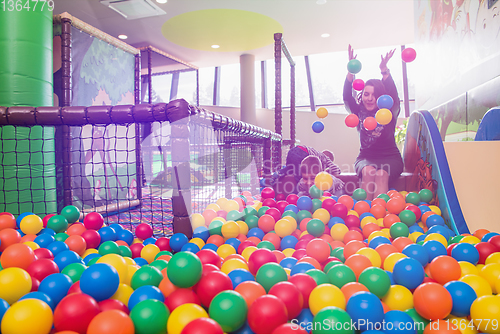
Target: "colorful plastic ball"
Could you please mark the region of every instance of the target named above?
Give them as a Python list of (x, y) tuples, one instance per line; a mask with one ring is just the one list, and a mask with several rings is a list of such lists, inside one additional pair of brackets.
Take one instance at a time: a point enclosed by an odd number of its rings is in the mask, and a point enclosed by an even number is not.
[(474, 246), (477, 250), (479, 254), (479, 259), (478, 264), (485, 264), (486, 259), (492, 254), (498, 251), (496, 246), (491, 243), (487, 242), (480, 242), (474, 245)]
[[(128, 309), (133, 310), (136, 305), (145, 300), (157, 300), (163, 302), (165, 301), (165, 298), (161, 291), (158, 287), (150, 285), (145, 285), (139, 287), (133, 291), (129, 298), (128, 303)], [(175, 290), (174, 292), (179, 290)]]
[(51, 298), (55, 306), (67, 295), (68, 291), (73, 284), (73, 282), (67, 275), (60, 273), (55, 273), (50, 275), (49, 275), (42, 280), (38, 288), (38, 291), (45, 293)]
[(402, 52), (401, 57), (404, 62), (412, 62), (416, 57), (416, 51), (412, 48), (405, 48)]
[(30, 291), (32, 287), (32, 280), (29, 274), (23, 269), (15, 267), (10, 267), (12, 268), (7, 268), (0, 271), (0, 299), (4, 300), (11, 305), (19, 299)]
[(62, 331), (66, 330), (73, 331), (80, 333), (86, 333), (88, 327), (91, 321), (96, 315), (100, 313), (100, 308), (96, 301), (89, 295), (81, 293), (69, 294), (60, 301), (54, 311), (54, 326), (57, 331)]
[(333, 306), (328, 306), (319, 311), (314, 317), (312, 324), (318, 323), (323, 325), (316, 329), (312, 332), (315, 334), (326, 334), (334, 332), (340, 334), (355, 334), (354, 327), (356, 326), (351, 326), (351, 323), (353, 323), (352, 319), (347, 312), (337, 307)]
[(390, 288), (391, 284), (390, 278), (386, 272), (380, 268), (374, 267), (370, 267), (362, 271), (358, 278), (358, 282), (362, 284), (372, 293), (378, 297), (382, 298), (386, 295)]
[(289, 320), (296, 318), (302, 310), (303, 304), (303, 296), (300, 290), (293, 283), (289, 282), (279, 282), (270, 289), (269, 294), (277, 297), (285, 304), (287, 311)]
[(367, 330), (370, 328), (381, 328), (384, 317), (384, 310), (380, 299), (375, 295), (370, 292), (361, 291), (353, 294), (347, 303), (345, 309), (354, 322), (358, 324), (357, 329), (363, 331)]
[(256, 281), (263, 286), (268, 293), (272, 286), (279, 282), (283, 281), (287, 281), (288, 276), (284, 268), (277, 263), (273, 262), (269, 263), (264, 263), (258, 270), (256, 276)]
[(274, 198), (275, 196), (275, 192), (273, 188), (269, 187), (265, 187), (261, 192), (261, 196), (263, 199), (270, 198)]
[(96, 248), (100, 245), (101, 241), (101, 236), (96, 230), (90, 229), (85, 231), (81, 234), (81, 237), (85, 240), (87, 249), (88, 248)]
[[(377, 105), (379, 109), (391, 109), (393, 106), (394, 102), (391, 96), (389, 95), (381, 95), (377, 100)], [(391, 116), (390, 118), (392, 118), (392, 113)], [(384, 124), (382, 123), (378, 122), (381, 124)]]
[(496, 334), (500, 333), (500, 327), (498, 326), (498, 322), (500, 318), (500, 305), (498, 299), (500, 298), (493, 296), (482, 296), (474, 301), (471, 307), (470, 316), (474, 324), (478, 330), (485, 333), (489, 333)]
[(41, 231), (43, 227), (43, 223), (41, 218), (39, 216), (35, 215), (28, 215), (21, 220), (20, 224), (20, 228), (23, 233), (28, 234), (37, 234)]
[(317, 219), (312, 219), (307, 222), (306, 229), (309, 234), (317, 238), (324, 234), (325, 230), (325, 225), (321, 220)]
[(484, 278), (478, 275), (474, 274), (468, 274), (463, 276), (458, 280), (464, 282), (471, 286), (474, 290), (475, 291), (478, 298), (486, 295), (490, 295), (493, 293), (490, 285), (488, 281)]
[(202, 265), (200, 260), (195, 254), (188, 252), (181, 252), (175, 254), (170, 260), (167, 269), (167, 274), (171, 282), (175, 285), (182, 288), (187, 288), (192, 286), (197, 283), (200, 279), (202, 274)]
[(346, 126), (350, 127), (351, 128), (357, 127), (359, 123), (359, 119), (357, 115), (353, 114), (350, 114), (346, 116), (345, 121)]
[(414, 307), (412, 292), (407, 288), (401, 285), (393, 284), (390, 288), (386, 295), (381, 300), (392, 310), (398, 310), (403, 311)]
[(323, 122), (319, 121), (315, 121), (312, 125), (312, 128), (313, 132), (317, 133), (321, 133), (324, 129), (324, 125)]
[(470, 309), (472, 304), (477, 298), (477, 294), (471, 286), (466, 283), (459, 281), (452, 281), (445, 284), (444, 286), (450, 294), (452, 298), (453, 304), (451, 314), (460, 317), (470, 316)]
[(453, 307), (453, 300), (451, 295), (446, 288), (437, 283), (429, 282), (423, 284), (416, 288), (413, 294), (414, 307), (419, 314), (426, 319), (433, 320), (442, 319), (449, 315)]
[(423, 265), (417, 260), (409, 257), (401, 259), (395, 263), (393, 270), (393, 278), (396, 283), (405, 287), (412, 290), (422, 284), (425, 276)]
[(325, 172), (319, 172), (315, 177), (315, 181), (314, 181), (317, 188), (322, 191), (325, 191), (331, 188), (333, 184), (333, 179), (331, 175), (329, 173)]
[(76, 222), (80, 219), (80, 211), (76, 206), (72, 205), (67, 205), (69, 206), (65, 206), (61, 211), (60, 214), (66, 218), (69, 224), (72, 224)]
[(392, 310), (385, 313), (384, 326), (380, 328), (383, 329), (383, 333), (392, 334), (417, 334), (416, 327), (414, 321), (410, 315), (405, 312), (398, 310)]
[(68, 222), (64, 216), (58, 215), (54, 215), (48, 220), (47, 224), (47, 228), (54, 230), (56, 233), (65, 232), (68, 227)]
[(130, 282), (130, 286), (135, 290), (143, 286), (149, 285), (154, 286), (158, 286), (163, 278), (163, 276), (160, 270), (152, 266), (143, 266), (136, 271), (133, 275)]
[(90, 323), (87, 330), (87, 334), (111, 334), (115, 333), (126, 334), (134, 334), (135, 332), (134, 324), (133, 322), (126, 312), (116, 309), (110, 309), (108, 310), (104, 310), (93, 318)]
[(336, 286), (332, 284), (323, 284), (319, 285), (312, 290), (309, 297), (309, 307), (312, 313), (312, 314), (316, 315), (319, 311), (326, 307), (331, 306), (337, 307), (341, 309), (345, 309), (346, 305), (345, 297), (341, 290)]
[(97, 263), (88, 267), (82, 274), (80, 280), (80, 288), (84, 294), (85, 293), (93, 297), (97, 301), (99, 301), (110, 298), (116, 291), (120, 283), (120, 277), (117, 270), (112, 266), (106, 263)]
[(32, 249), (28, 246), (24, 244), (19, 243), (17, 244), (13, 244), (9, 246), (1, 253), (0, 258), (0, 263), (3, 268), (18, 267), (26, 270), (32, 262), (36, 261), (36, 257)]
[(385, 108), (380, 108), (376, 113), (375, 117), (376, 121), (380, 124), (385, 125), (389, 124), (392, 120), (392, 113), (389, 109)]
[(347, 69), (349, 73), (354, 74), (360, 73), (362, 66), (361, 62), (357, 59), (352, 59), (348, 62), (347, 67)]
[(368, 116), (370, 117), (366, 117), (363, 122), (363, 125), (366, 130), (370, 131), (374, 130), (377, 126), (377, 121), (374, 117)]
[(409, 244), (403, 249), (402, 253), (407, 256), (411, 258), (415, 259), (420, 262), (421, 265), (425, 267), (429, 262), (429, 256), (426, 249), (421, 245), (417, 244)]
[[(231, 280), (233, 289), (243, 282), (248, 281), (255, 281), (255, 278), (249, 271), (242, 268), (238, 268), (230, 271), (231, 272), (226, 273)], [(238, 262), (239, 260), (234, 259)], [(223, 267), (224, 269), (224, 264)]]
[(233, 332), (242, 327), (246, 319), (247, 312), (248, 308), (244, 298), (237, 292), (229, 290), (230, 291), (224, 291), (218, 294), (213, 298), (208, 311), (211, 318), (215, 320), (222, 328), (226, 332)]
[(115, 230), (109, 226), (104, 226), (98, 230), (101, 240), (101, 242), (110, 241), (115, 241), (117, 238), (117, 234)]
[(336, 286), (341, 289), (345, 284), (356, 281), (356, 276), (353, 270), (346, 265), (342, 264), (338, 264), (331, 267), (327, 274), (331, 284)]
[(189, 241), (188, 237), (185, 234), (181, 233), (174, 233), (170, 239), (170, 243), (169, 244), (173, 251), (175, 252), (179, 252), (184, 244), (188, 243)]
[(220, 271), (210, 271), (212, 272), (205, 273), (195, 287), (196, 292), (200, 298), (202, 305), (209, 307), (212, 300), (217, 294), (225, 290), (229, 290), (233, 289), (233, 284), (230, 277), (226, 274)]
[(79, 255), (73, 251), (69, 250), (64, 250), (66, 251), (62, 251), (55, 256), (53, 261), (56, 263), (60, 271), (61, 271), (67, 266), (70, 264), (75, 263), (82, 263), (83, 261)]
[(193, 320), (186, 325), (180, 334), (222, 334), (224, 333), (219, 323), (210, 318), (202, 317)]
[(323, 107), (319, 107), (316, 111), (316, 113), (317, 117), (322, 118), (324, 118), (328, 116), (328, 111), (327, 109)]
[(96, 212), (90, 212), (84, 216), (83, 223), (87, 229), (98, 230), (102, 227), (104, 223), (104, 219), (102, 215), (100, 213)]
[(142, 223), (138, 225), (137, 226), (135, 230), (135, 234), (137, 237), (138, 238), (144, 240), (153, 236), (153, 229), (151, 225), (150, 224)]
[(248, 261), (248, 265), (250, 272), (254, 275), (256, 275), (258, 271), (264, 264), (272, 262), (276, 263), (277, 261), (276, 257), (270, 250), (263, 248), (254, 251), (250, 256)]
[(408, 237), (409, 235), (409, 230), (408, 225), (402, 222), (398, 222), (393, 224), (392, 225), (390, 228), (390, 234), (393, 239), (395, 239), (399, 237)]
[(16, 219), (13, 214), (7, 213), (3, 213), (1, 214), (0, 215), (0, 230), (6, 229), (8, 228), (12, 229), (16, 229), (17, 228)]
[(427, 251), (429, 255), (429, 261), (431, 261), (438, 256), (445, 255), (447, 255), (447, 252), (446, 248), (443, 244), (438, 241), (434, 240), (428, 240), (430, 241), (425, 241), (423, 245), (424, 247)]
[(36, 299), (25, 299), (14, 304), (6, 310), (1, 322), (1, 332), (7, 334), (20, 333), (43, 334), (49, 333), (52, 327), (53, 321), (53, 314), (51, 308), (43, 301)]
[(280, 299), (273, 295), (263, 295), (265, 296), (258, 297), (248, 309), (248, 323), (251, 329), (256, 333), (271, 333), (279, 326), (287, 322), (288, 318), (285, 304)]
[[(140, 302), (131, 310), (130, 317), (134, 325), (136, 334), (157, 333), (164, 333), (169, 319), (170, 313), (164, 303), (158, 300), (152, 299), (148, 299)], [(177, 330), (175, 333), (179, 334), (181, 330)], [(170, 334), (175, 332), (169, 330)]]
[(355, 79), (352, 84), (353, 89), (357, 91), (359, 91), (363, 90), (365, 84), (363, 80), (361, 79)]
[(399, 215), (398, 215), (401, 222), (406, 224), (409, 227), (415, 224), (416, 222), (416, 216), (414, 212), (410, 210), (405, 209), (400, 212)]
[(435, 257), (430, 263), (429, 266), (431, 277), (439, 283), (443, 285), (448, 282), (458, 280), (461, 276), (461, 268), (457, 260), (452, 257), (445, 255)]

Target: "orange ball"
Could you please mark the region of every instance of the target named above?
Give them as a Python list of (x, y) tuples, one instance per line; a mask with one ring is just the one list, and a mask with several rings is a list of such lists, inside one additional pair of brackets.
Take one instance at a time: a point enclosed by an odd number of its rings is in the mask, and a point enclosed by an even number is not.
[(453, 304), (452, 297), (445, 287), (437, 283), (429, 282), (420, 285), (414, 290), (413, 297), (414, 307), (418, 314), (427, 319), (434, 320), (443, 319), (449, 315), (452, 309)]
[(22, 235), (20, 242), (21, 243), (27, 242), (30, 241), (34, 241), (34, 239), (38, 236), (34, 234), (27, 234), (23, 236)]
[[(461, 323), (453, 321), (449, 319), (437, 319), (439, 320), (432, 321), (426, 325), (424, 329), (423, 334), (462, 334), (459, 327), (460, 327)], [(469, 323), (468, 319), (464, 325)], [(462, 327), (467, 328), (466, 325)]]
[(266, 295), (266, 292), (264, 288), (258, 283), (254, 281), (245, 281), (241, 283), (233, 290), (239, 293), (245, 300), (248, 307), (250, 307), (257, 298), (261, 296)]
[(106, 310), (96, 315), (90, 322), (87, 329), (87, 334), (111, 334), (115, 333), (126, 334), (135, 334), (135, 329), (134, 324), (132, 320), (128, 315), (128, 314), (120, 310), (114, 309), (109, 309), (111, 310)]
[(354, 210), (360, 215), (366, 212), (370, 212), (370, 204), (369, 204), (365, 201), (359, 201), (354, 204)]
[(348, 258), (354, 254), (360, 249), (366, 247), (366, 246), (362, 241), (354, 240), (345, 244), (343, 254), (344, 252), (344, 256), (346, 259)]
[(406, 204), (406, 203), (403, 197), (395, 197), (397, 196), (390, 198), (386, 205), (387, 211), (390, 213), (395, 214), (399, 214), (405, 208)]
[[(373, 201), (370, 209), (370, 213), (373, 214), (376, 219), (383, 218), (386, 216), (386, 207), (379, 204), (373, 204)], [(381, 199), (382, 201), (384, 200), (382, 199)]]
[(345, 195), (343, 195), (338, 198), (337, 203), (341, 203), (345, 205), (347, 207), (348, 211), (352, 209), (354, 205), (354, 201), (351, 196)]
[(384, 227), (389, 228), (395, 223), (398, 222), (400, 222), (400, 220), (399, 216), (395, 214), (389, 213), (383, 219), (383, 223)]
[(272, 253), (275, 254), (277, 261), (277, 263), (281, 263), (279, 262), (284, 259), (286, 256), (281, 251), (277, 250), (273, 250)]
[(378, 198), (374, 198), (371, 203), (371, 207), (373, 208), (373, 206), (378, 205), (382, 206), (385, 210), (386, 206), (386, 201), (382, 198), (376, 197)]
[(85, 231), (87, 230), (85, 226), (83, 224), (79, 223), (75, 223), (68, 227), (68, 228), (66, 233), (71, 236), (72, 235), (80, 235)]
[(324, 234), (319, 238), (323, 240), (324, 240), (330, 244), (333, 240), (333, 239), (330, 235), (326, 234)]
[(303, 232), (307, 230), (307, 223), (313, 218), (305, 218), (300, 222), (299, 227), (300, 231)]
[(208, 238), (206, 243), (208, 244), (209, 243), (215, 244), (218, 248), (219, 247), (223, 244), (224, 244), (224, 238), (222, 236), (215, 234), (213, 235), (212, 235)]
[(296, 262), (299, 263), (304, 263), (302, 262), (308, 263), (314, 266), (316, 268), (314, 269), (322, 270), (322, 267), (318, 260), (317, 260), (314, 258), (309, 256), (305, 256), (301, 258)]
[(391, 244), (379, 244), (375, 249), (380, 256), (381, 258), (382, 263), (383, 263), (387, 256), (394, 253), (398, 253), (398, 249), (394, 246)]
[(13, 229), (17, 228), (16, 220), (14, 216), (12, 214), (8, 213), (3, 213), (1, 214), (0, 215), (0, 230), (6, 229), (8, 228)]
[(399, 237), (395, 239), (394, 240), (392, 243), (395, 248), (400, 252), (404, 251), (403, 250), (406, 246), (414, 243), (410, 238), (406, 237)]
[[(180, 288), (177, 287), (172, 283), (171, 282), (166, 274), (163, 274), (163, 279), (161, 280), (159, 285), (158, 286), (158, 287), (166, 299), (172, 292)], [(166, 271), (166, 267), (164, 270)], [(163, 269), (162, 272), (163, 273)]]
[(347, 258), (344, 264), (348, 266), (348, 267), (352, 269), (356, 276), (356, 278), (358, 278), (362, 271), (366, 269), (367, 268), (372, 267), (372, 264), (370, 260), (365, 256), (360, 254), (354, 254)]
[(76, 235), (70, 235), (64, 242), (68, 245), (69, 249), (75, 252), (81, 256), (85, 251), (87, 247), (85, 239), (79, 235), (75, 234)]
[(369, 223), (365, 225), (362, 230), (363, 232), (363, 236), (364, 238), (368, 238), (371, 233), (376, 231), (380, 231), (380, 226), (374, 223)]
[(473, 236), (474, 236), (481, 240), (484, 235), (488, 233), (490, 233), (490, 231), (486, 229), (480, 229), (476, 230), (473, 234)]
[(258, 227), (263, 231), (266, 233), (270, 232), (270, 231), (274, 230), (275, 222), (275, 220), (271, 215), (267, 214), (263, 214), (258, 220)]
[(334, 240), (330, 242), (330, 247), (331, 245), (332, 249), (334, 249), (338, 247), (343, 247), (341, 248), (345, 247), (345, 245), (342, 241), (336, 240)]
[(0, 230), (0, 252), (2, 252), (9, 246), (20, 242), (21, 240), (21, 236), (18, 231), (12, 228), (5, 228), (7, 229)]
[(344, 236), (343, 240), (345, 244), (349, 243), (351, 241), (355, 240), (360, 241), (364, 240), (363, 236), (359, 231), (355, 230), (349, 230)]
[(431, 277), (439, 283), (443, 285), (450, 281), (457, 280), (461, 277), (461, 267), (457, 260), (450, 256), (441, 255), (433, 259), (429, 265)]
[(253, 236), (248, 238), (247, 239), (247, 240), (252, 242), (256, 245), (260, 242), (262, 241), (257, 237)]
[(327, 241), (317, 238), (316, 238), (307, 243), (306, 252), (307, 256), (311, 257), (315, 259), (319, 262), (323, 262), (330, 256), (331, 248)]
[(3, 268), (16, 267), (26, 270), (31, 263), (37, 259), (33, 251), (28, 245), (20, 243), (16, 243), (9, 246), (3, 251), (0, 257), (0, 261)]
[(241, 260), (246, 263), (246, 260), (242, 255), (238, 254), (231, 254), (227, 256), (223, 259), (222, 263), (223, 263), (230, 259), (237, 259)]
[(274, 245), (275, 249), (279, 249), (281, 244), (281, 238), (275, 233), (267, 233), (263, 238), (262, 240), (264, 241), (268, 241), (272, 243)]
[(366, 288), (363, 284), (356, 282), (349, 282), (342, 287), (341, 290), (344, 295), (346, 302), (348, 302), (349, 298), (355, 293), (363, 291), (368, 292), (369, 292), (368, 288)]

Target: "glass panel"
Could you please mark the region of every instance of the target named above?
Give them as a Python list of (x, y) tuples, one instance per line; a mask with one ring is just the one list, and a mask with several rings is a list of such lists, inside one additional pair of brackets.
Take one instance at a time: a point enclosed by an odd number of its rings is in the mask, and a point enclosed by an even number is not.
[(215, 71), (215, 67), (209, 67), (205, 68), (199, 68), (199, 93), (200, 105), (213, 105), (213, 95), (214, 85)]
[[(152, 76), (152, 102), (154, 103), (165, 102), (169, 102), (170, 100), (171, 83), (172, 79), (172, 74), (166, 74), (162, 75)], [(147, 94), (146, 96), (146, 102), (147, 100)]]
[(220, 106), (240, 107), (240, 64), (233, 64), (231, 65), (225, 65), (221, 66), (220, 91)]
[(196, 71), (191, 71), (187, 72), (183, 72), (179, 73), (179, 83), (178, 90), (177, 99), (184, 99), (191, 104), (196, 105)]

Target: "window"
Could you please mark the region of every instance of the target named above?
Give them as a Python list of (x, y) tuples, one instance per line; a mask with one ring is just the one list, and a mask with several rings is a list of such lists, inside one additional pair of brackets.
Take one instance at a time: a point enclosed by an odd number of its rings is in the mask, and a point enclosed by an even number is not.
[(196, 71), (190, 71), (186, 72), (179, 72), (179, 80), (177, 94), (177, 99), (184, 99), (193, 105), (197, 104), (196, 98), (197, 80), (196, 75)]
[(220, 106), (240, 107), (240, 64), (233, 64), (231, 65), (225, 65), (221, 66), (220, 89)]
[(215, 71), (215, 67), (210, 67), (206, 68), (199, 68), (199, 100), (200, 105), (213, 105), (213, 95)]

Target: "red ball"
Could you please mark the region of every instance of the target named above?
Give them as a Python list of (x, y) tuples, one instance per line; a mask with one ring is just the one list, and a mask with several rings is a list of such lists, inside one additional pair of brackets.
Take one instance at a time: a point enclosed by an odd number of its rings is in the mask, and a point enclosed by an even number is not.
[(497, 252), (500, 252), (500, 235), (496, 235), (492, 237), (488, 240), (488, 244), (489, 243), (493, 245), (497, 248)]
[(102, 215), (100, 213), (96, 212), (91, 212), (84, 216), (83, 223), (87, 229), (97, 230), (101, 228), (102, 227), (104, 223), (104, 219)]
[(353, 89), (357, 91), (359, 91), (363, 90), (364, 86), (365, 85), (363, 80), (361, 79), (355, 79), (352, 84)]
[(151, 225), (144, 223), (142, 223), (138, 225), (135, 230), (135, 234), (139, 239), (144, 240), (153, 236), (153, 229)]
[(266, 213), (267, 214), (262, 215), (258, 220), (258, 227), (263, 231), (266, 233), (271, 231), (275, 229), (274, 228), (276, 220), (270, 215)]
[(218, 267), (219, 268), (221, 268), (221, 259), (219, 255), (213, 250), (209, 249), (203, 249), (196, 253), (202, 264), (212, 264)]
[(306, 252), (307, 256), (309, 256), (315, 259), (320, 263), (325, 261), (330, 255), (331, 249), (330, 245), (326, 241), (322, 239), (317, 238), (312, 240), (307, 244), (306, 248)]
[(96, 301), (91, 296), (81, 293), (79, 294), (70, 294), (63, 298), (56, 307), (54, 311), (54, 326), (57, 331), (74, 331), (78, 333), (86, 333), (88, 327), (91, 321), (96, 315), (100, 313), (100, 308)]
[(362, 232), (359, 231), (359, 228), (355, 227), (350, 227), (349, 230), (344, 236), (343, 242), (346, 244), (350, 242), (351, 241), (355, 240), (359, 241), (363, 241), (364, 239)]
[(101, 311), (101, 312), (109, 310), (118, 310), (123, 312), (127, 314), (129, 314), (129, 310), (127, 306), (120, 301), (116, 299), (108, 299), (98, 302), (98, 304)]
[(298, 195), (294, 194), (290, 194), (286, 197), (286, 201), (290, 204), (296, 205), (298, 198), (299, 198)]
[(279, 210), (278, 208), (274, 207), (267, 210), (266, 210), (265, 214), (269, 215), (274, 218), (274, 220), (275, 222), (281, 219), (282, 218), (282, 214)]
[(199, 318), (193, 320), (186, 325), (182, 330), (181, 334), (224, 334), (224, 333), (221, 327), (214, 319), (208, 318), (203, 317)]
[(291, 323), (287, 323), (279, 326), (271, 333), (274, 334), (305, 334), (309, 333), (304, 329), (308, 327), (305, 327), (303, 323), (301, 328), (296, 322), (295, 324)]
[[(239, 254), (242, 254), (243, 250), (248, 247), (251, 246), (256, 246), (256, 245), (253, 241), (249, 240), (244, 240), (246, 241), (242, 241), (238, 247), (238, 250), (237, 250)], [(198, 252), (197, 254), (199, 254)]]
[(270, 208), (275, 207), (276, 205), (276, 200), (273, 198), (267, 198), (262, 201), (262, 206), (266, 206)]
[(349, 114), (345, 119), (345, 124), (349, 127), (353, 128), (357, 126), (359, 123), (359, 119), (357, 115), (353, 114)]
[(332, 198), (327, 198), (323, 200), (322, 204), (322, 208), (323, 208), (330, 212), (333, 207), (337, 202)]
[(417, 223), (420, 219), (422, 214), (420, 208), (417, 206), (412, 204), (408, 204), (405, 208), (406, 210), (410, 210), (411, 211), (415, 214)]
[(280, 211), (281, 215), (284, 213), (284, 209), (290, 204), (288, 202), (284, 200), (281, 200), (276, 203), (276, 208)]
[(275, 196), (275, 192), (273, 188), (269, 187), (265, 187), (261, 192), (261, 196), (263, 199), (270, 198), (274, 198)]
[(477, 249), (479, 253), (479, 259), (478, 264), (485, 264), (485, 261), (488, 256), (495, 252), (497, 252), (497, 247), (491, 243), (487, 242), (480, 242), (473, 246)]
[(92, 229), (88, 229), (81, 234), (81, 237), (85, 240), (87, 248), (88, 249), (93, 248), (97, 249), (99, 247), (101, 239), (100, 235), (97, 231)]
[(286, 305), (274, 295), (265, 295), (257, 298), (249, 308), (247, 320), (251, 330), (258, 334), (270, 333), (279, 326), (287, 322), (288, 319)]
[(52, 274), (60, 272), (58, 267), (56, 263), (51, 259), (45, 258), (41, 258), (34, 261), (30, 264), (26, 270), (31, 277), (35, 278), (40, 281), (41, 281), (46, 277)]
[(54, 212), (53, 214), (49, 214), (43, 217), (45, 218), (42, 219), (43, 225), (44, 228), (47, 227), (47, 223), (48, 221), (51, 217), (56, 215)]
[(16, 267), (21, 268), (25, 270), (36, 260), (36, 256), (31, 248), (25, 244), (21, 243), (17, 243), (9, 246), (0, 254), (0, 262), (3, 268)]
[(166, 298), (165, 303), (171, 313), (179, 306), (187, 303), (191, 303), (196, 304), (201, 306), (201, 301), (198, 295), (190, 288), (179, 288), (174, 291)]
[(403, 61), (406, 62), (412, 62), (416, 57), (416, 51), (412, 48), (406, 48), (402, 51), (402, 55), (401, 56)]
[(348, 210), (346, 206), (344, 204), (340, 203), (335, 203), (330, 211), (331, 216), (334, 217), (339, 217), (345, 220), (347, 216)]
[(142, 243), (134, 243), (129, 247), (132, 253), (132, 258), (141, 257), (141, 251), (144, 246)]
[(303, 304), (303, 296), (299, 289), (292, 283), (286, 281), (277, 283), (269, 289), (269, 294), (277, 297), (285, 304), (287, 311), (289, 320), (293, 319), (299, 315), (302, 310)]
[(309, 307), (309, 297), (312, 291), (317, 285), (316, 281), (310, 276), (304, 273), (300, 273), (290, 276), (288, 282), (293, 284), (298, 288), (301, 293), (303, 297), (303, 307), (305, 308)]
[(171, 252), (172, 250), (169, 244), (169, 240), (171, 239), (165, 237), (161, 237), (156, 240), (155, 245), (159, 247), (160, 251), (169, 251)]
[(195, 287), (195, 291), (199, 298), (201, 302), (205, 307), (209, 307), (210, 303), (215, 296), (219, 293), (225, 290), (232, 290), (233, 288), (232, 282), (228, 275), (220, 271), (210, 271), (202, 276), (200, 280)]
[(296, 249), (293, 254), (292, 257), (297, 258), (295, 259), (299, 260), (308, 254), (305, 248), (300, 248), (302, 249)]
[(268, 263), (272, 262), (277, 263), (277, 260), (275, 255), (271, 250), (263, 248), (254, 251), (250, 256), (248, 261), (248, 265), (250, 272), (254, 275), (256, 275), (260, 267), (265, 264)]
[(80, 288), (80, 281), (76, 281), (76, 282), (72, 284), (68, 291), (67, 295), (74, 294), (82, 293), (81, 289)]
[(279, 201), (285, 200), (286, 196), (285, 194), (281, 193), (282, 194), (277, 194), (275, 197), (276, 200)]
[(358, 216), (354, 215), (348, 215), (344, 220), (345, 224), (348, 228), (353, 227), (360, 227), (360, 220)]
[(364, 126), (366, 130), (370, 131), (375, 129), (377, 125), (377, 122), (375, 118), (373, 117), (366, 117), (364, 121), (363, 122), (363, 126)]

